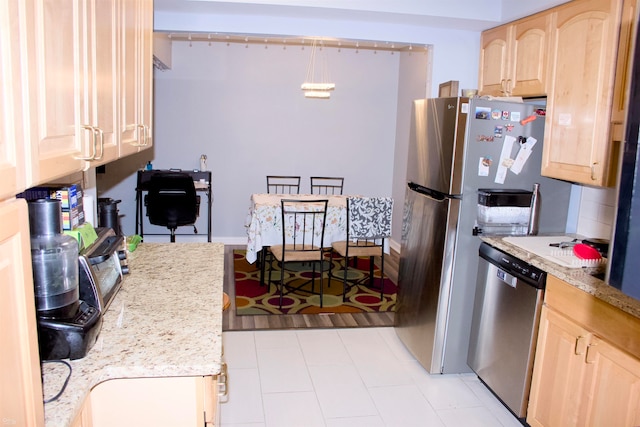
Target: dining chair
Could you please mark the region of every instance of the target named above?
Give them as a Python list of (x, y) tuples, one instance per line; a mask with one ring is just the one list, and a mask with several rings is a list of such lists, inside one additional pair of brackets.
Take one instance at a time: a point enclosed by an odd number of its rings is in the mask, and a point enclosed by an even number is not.
[(314, 176), (316, 177), (310, 177), (310, 182), (311, 194), (319, 194), (342, 195), (343, 193), (344, 177), (320, 177)]
[(186, 173), (169, 171), (153, 175), (149, 182), (149, 188), (148, 193), (145, 197), (145, 204), (147, 208), (147, 215), (151, 224), (167, 227), (170, 231), (170, 241), (175, 243), (175, 232), (178, 226), (194, 225), (194, 233), (198, 233), (195, 224), (199, 213), (200, 197), (196, 194), (195, 185), (192, 177)]
[[(324, 255), (326, 251), (324, 247), (324, 235), (328, 200), (324, 199), (310, 200), (302, 200), (281, 199), (282, 244), (272, 246), (268, 248), (270, 255), (268, 285), (270, 287), (274, 260), (280, 265), (280, 279), (278, 284), (279, 296), (279, 307), (282, 308), (283, 298), (285, 294), (300, 292), (307, 294), (316, 294), (320, 296), (320, 307), (323, 307), (323, 289)], [(294, 277), (287, 283), (287, 265), (296, 262), (309, 262), (313, 263), (312, 276), (309, 280), (304, 280)], [(316, 274), (316, 268), (319, 268), (320, 287), (318, 291), (315, 290)]]
[[(368, 286), (374, 289), (374, 262), (376, 257), (380, 257), (380, 300), (384, 298), (384, 250), (385, 240), (390, 237), (391, 231), (393, 200), (388, 197), (347, 197), (347, 240), (332, 243), (331, 260), (329, 274), (329, 280), (334, 277), (339, 278), (333, 274), (333, 258), (334, 252), (342, 257), (343, 303), (346, 299), (347, 290), (368, 280)], [(359, 257), (369, 257), (369, 274), (359, 279), (349, 280), (349, 260), (353, 258), (356, 266)]]
[(301, 177), (299, 176), (285, 176), (267, 175), (267, 193), (286, 194), (299, 194)]

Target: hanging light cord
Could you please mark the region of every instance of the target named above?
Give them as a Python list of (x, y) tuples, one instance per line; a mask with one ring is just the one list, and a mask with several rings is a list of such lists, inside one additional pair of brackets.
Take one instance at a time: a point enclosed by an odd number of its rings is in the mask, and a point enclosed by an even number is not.
[(313, 83), (314, 81), (315, 72), (316, 54), (317, 43), (315, 39), (314, 39), (312, 43), (311, 54), (310, 59), (307, 70), (306, 78), (306, 82)]

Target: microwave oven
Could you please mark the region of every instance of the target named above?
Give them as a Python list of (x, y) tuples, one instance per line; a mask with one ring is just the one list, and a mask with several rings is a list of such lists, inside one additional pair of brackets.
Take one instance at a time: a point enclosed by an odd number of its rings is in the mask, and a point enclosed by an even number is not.
[(124, 237), (116, 234), (111, 228), (97, 228), (98, 238), (92, 245), (81, 252), (79, 258), (79, 296), (81, 300), (96, 308), (100, 313), (104, 313), (121, 287), (124, 274), (128, 274)]

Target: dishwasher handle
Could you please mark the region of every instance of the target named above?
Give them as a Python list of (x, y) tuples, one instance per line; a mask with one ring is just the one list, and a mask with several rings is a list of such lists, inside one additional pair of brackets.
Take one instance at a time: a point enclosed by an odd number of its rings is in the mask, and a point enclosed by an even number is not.
[(510, 274), (504, 270), (500, 268), (497, 268), (497, 272), (496, 273), (497, 277), (505, 283), (513, 288), (516, 288), (518, 278), (513, 275)]

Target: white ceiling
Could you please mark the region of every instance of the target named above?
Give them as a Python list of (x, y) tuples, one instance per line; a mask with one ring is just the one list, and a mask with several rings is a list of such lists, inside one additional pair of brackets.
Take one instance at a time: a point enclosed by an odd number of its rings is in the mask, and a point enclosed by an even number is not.
[[(182, 28), (183, 31), (195, 30), (202, 20), (203, 16), (225, 15), (234, 17), (245, 16), (271, 18), (284, 18), (344, 21), (404, 25), (461, 30), (480, 31), (563, 3), (568, 0), (539, 0), (531, 2), (507, 0), (319, 0), (253, 0), (249, 2), (242, 0), (154, 0), (156, 16), (161, 15), (165, 17), (174, 16), (189, 15), (193, 17), (194, 29)], [(162, 31), (171, 28), (155, 28)]]
[(532, 2), (505, 0), (267, 0), (253, 0), (249, 3), (244, 0), (154, 0), (154, 24), (156, 32), (170, 34), (171, 40), (187, 40), (195, 42), (218, 42), (252, 44), (306, 44), (312, 39), (322, 39), (327, 46), (338, 45), (355, 48), (378, 50), (393, 50), (397, 51), (423, 48), (432, 44), (434, 39), (434, 30), (444, 37), (452, 31), (465, 31), (478, 32), (554, 6), (568, 0), (539, 0)]

